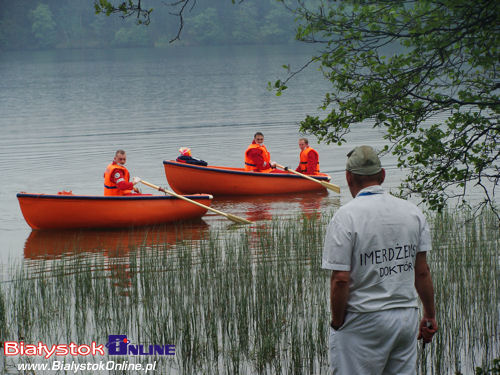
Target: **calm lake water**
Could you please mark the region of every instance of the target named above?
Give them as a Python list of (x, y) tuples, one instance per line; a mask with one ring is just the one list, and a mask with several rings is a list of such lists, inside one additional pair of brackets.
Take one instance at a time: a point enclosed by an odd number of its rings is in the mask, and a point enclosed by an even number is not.
[[(3, 177), (0, 193), (0, 263), (3, 267), (30, 252), (29, 246), (35, 235), (24, 221), (15, 194), (21, 191), (53, 194), (65, 189), (77, 194), (102, 194), (102, 176), (104, 168), (112, 160), (115, 149), (122, 148), (127, 151), (127, 165), (132, 174), (159, 185), (167, 186), (162, 160), (176, 158), (181, 145), (190, 147), (194, 155), (214, 165), (242, 166), (244, 152), (256, 131), (262, 131), (273, 160), (285, 165), (296, 166), (298, 162), (298, 123), (308, 114), (319, 114), (318, 107), (328, 84), (316, 67), (310, 68), (289, 84), (290, 89), (279, 98), (267, 90), (267, 82), (284, 77), (283, 64), (290, 64), (292, 69), (299, 68), (310, 56), (311, 50), (294, 46), (264, 46), (260, 47), (220, 47), (200, 48), (89, 50), (30, 52), (8, 52), (0, 54), (0, 169)], [(318, 144), (312, 136), (309, 143), (319, 151), (322, 171), (330, 174), (333, 182), (341, 186), (343, 194), (291, 196), (214, 201), (213, 207), (256, 220), (267, 220), (304, 211), (326, 210), (333, 209), (350, 198), (344, 179), (345, 155), (353, 146), (368, 143), (382, 148), (382, 139), (378, 132), (367, 127), (353, 131), (350, 143), (344, 146)], [(392, 158), (386, 157), (383, 162), (389, 173), (386, 187), (396, 187), (402, 175)], [(226, 220), (210, 214), (203, 218), (203, 224), (208, 226)]]

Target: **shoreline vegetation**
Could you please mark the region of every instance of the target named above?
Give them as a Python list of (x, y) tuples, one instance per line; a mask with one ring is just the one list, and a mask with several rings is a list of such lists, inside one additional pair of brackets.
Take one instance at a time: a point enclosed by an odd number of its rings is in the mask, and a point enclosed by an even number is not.
[(175, 14), (177, 9), (160, 2), (149, 3), (155, 8), (151, 15), (151, 23), (147, 26), (137, 24), (136, 17), (125, 18), (96, 14), (93, 1), (80, 1), (42, 0), (35, 2), (28, 0), (0, 1), (2, 12), (0, 16), (0, 50), (67, 49), (77, 49), (123, 47), (154, 47), (161, 48), (174, 46), (280, 44), (287, 44), (295, 41), (295, 32), (294, 15), (274, 0), (254, 2), (245, 2), (233, 5), (227, 0), (213, 0), (209, 2), (201, 2), (184, 14), (185, 27), (180, 39), (173, 43), (169, 43), (177, 33), (179, 26), (179, 19)]
[[(84, 253), (57, 259), (31, 261), (11, 266), (9, 282), (0, 284), (0, 341), (22, 341), (35, 344), (41, 341), (48, 345), (68, 343), (85, 344), (106, 344), (109, 335), (126, 334), (131, 343), (140, 344), (175, 345), (176, 356), (155, 356), (157, 371), (184, 374), (327, 374), (328, 290), (329, 273), (321, 268), (323, 236), (331, 214), (268, 222), (249, 228), (211, 228), (203, 240), (180, 240), (174, 245), (161, 243), (139, 246), (122, 257), (108, 258)], [(486, 211), (475, 217), (462, 213), (443, 213), (432, 216), (433, 251), (428, 256), (434, 282), (439, 330), (432, 343), (423, 348), (419, 342), (418, 374), (487, 374), (498, 362), (500, 347), (498, 328), (500, 277), (498, 252), (500, 237), (496, 216)], [(152, 362), (151, 356), (135, 357), (70, 357), (69, 362), (108, 361)], [(16, 372), (16, 364), (22, 362), (41, 363), (41, 357), (2, 357), (0, 368)], [(68, 361), (64, 356), (56, 360)]]

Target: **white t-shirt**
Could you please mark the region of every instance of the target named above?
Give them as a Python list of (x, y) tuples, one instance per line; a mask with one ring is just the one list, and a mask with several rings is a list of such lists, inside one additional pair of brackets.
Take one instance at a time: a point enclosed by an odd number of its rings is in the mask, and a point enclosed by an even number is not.
[(414, 285), (415, 265), (416, 253), (431, 250), (430, 231), (426, 219), (418, 207), (408, 201), (397, 198), (385, 192), (380, 185), (368, 187), (360, 191), (356, 198), (340, 208), (333, 217), (328, 227), (325, 238), (322, 267), (326, 269), (340, 271), (349, 271), (351, 277), (347, 310), (355, 312), (370, 312), (405, 307), (417, 307), (417, 295)]

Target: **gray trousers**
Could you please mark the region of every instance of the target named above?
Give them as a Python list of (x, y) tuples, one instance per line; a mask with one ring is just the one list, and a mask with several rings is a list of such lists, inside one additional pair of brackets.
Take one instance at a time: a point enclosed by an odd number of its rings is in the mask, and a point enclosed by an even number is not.
[(349, 375), (355, 374), (364, 375), (411, 375), (416, 375), (418, 320), (418, 308), (399, 308), (368, 313), (356, 313), (348, 312), (344, 324), (337, 330), (330, 328), (329, 347), (330, 374)]

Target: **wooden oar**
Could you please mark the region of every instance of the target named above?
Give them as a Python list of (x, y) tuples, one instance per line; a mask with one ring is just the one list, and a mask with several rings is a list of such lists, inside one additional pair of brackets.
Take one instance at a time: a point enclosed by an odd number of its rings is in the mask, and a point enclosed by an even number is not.
[(283, 166), (279, 164), (276, 164), (276, 167), (295, 174), (312, 181), (318, 183), (322, 185), (326, 188), (331, 190), (337, 193), (340, 193), (340, 187), (334, 184), (333, 184), (313, 178), (309, 176)]
[(220, 211), (208, 206), (202, 204), (186, 197), (178, 194), (172, 191), (164, 189), (160, 187), (146, 181), (142, 180), (140, 182), (147, 186), (157, 190), (184, 200), (196, 205), (202, 207), (225, 217), (237, 223), (246, 224), (252, 224), (252, 222), (243, 218), (227, 213)]

